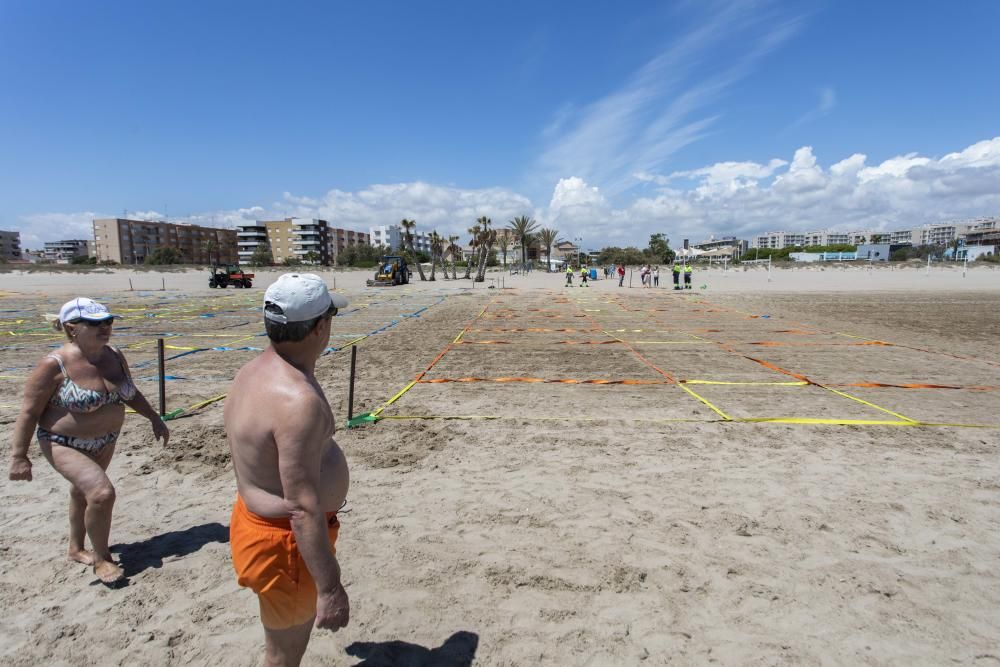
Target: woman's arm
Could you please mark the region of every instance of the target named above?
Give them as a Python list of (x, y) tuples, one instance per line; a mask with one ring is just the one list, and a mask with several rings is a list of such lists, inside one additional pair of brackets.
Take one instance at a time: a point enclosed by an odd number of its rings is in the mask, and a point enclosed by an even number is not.
[[(135, 386), (135, 395), (131, 400), (124, 403), (138, 414), (146, 418), (150, 421), (154, 434), (154, 438), (158, 439), (162, 438), (165, 447), (169, 440), (169, 430), (164, 422), (156, 410), (152, 408), (148, 401), (135, 384), (133, 379), (133, 386)], [(125, 373), (129, 380), (132, 380), (130, 369), (123, 353), (119, 349), (113, 348), (121, 361)]]
[(51, 397), (58, 387), (61, 372), (56, 361), (50, 358), (44, 358), (39, 362), (26, 383), (21, 410), (16, 421), (12, 440), (11, 459), (9, 478), (13, 480), (32, 480), (31, 463), (27, 456), (33, 433), (41, 416), (44, 412)]

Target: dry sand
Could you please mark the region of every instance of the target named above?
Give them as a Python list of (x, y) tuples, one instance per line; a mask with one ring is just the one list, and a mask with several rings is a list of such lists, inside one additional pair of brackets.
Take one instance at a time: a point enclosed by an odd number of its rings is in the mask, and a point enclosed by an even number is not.
[[(333, 351), (319, 362), (318, 376), (343, 423), (349, 360), (345, 344), (360, 337), (356, 412), (378, 409), (446, 351), (409, 391), (384, 409), (378, 425), (338, 432), (353, 472), (348, 512), (343, 514), (339, 553), (352, 603), (352, 623), (340, 633), (315, 633), (305, 664), (765, 664), (1000, 664), (1000, 521), (1000, 271), (912, 270), (800, 270), (697, 272), (692, 293), (620, 288), (610, 281), (564, 290), (561, 275), (504, 276), (504, 290), (447, 281), (374, 291), (362, 287), (368, 272), (326, 274), (353, 302), (334, 322)], [(112, 540), (130, 579), (127, 588), (106, 590), (82, 566), (65, 561), (67, 487), (32, 448), (36, 479), (31, 484), (4, 482), (0, 496), (0, 664), (256, 664), (263, 643), (253, 595), (236, 585), (225, 540), (234, 487), (218, 401), (173, 421), (170, 449), (158, 447), (143, 420), (129, 415), (111, 472), (119, 491)], [(2, 342), (0, 433), (9, 442), (25, 373), (56, 339), (36, 326), (72, 293), (103, 298), (130, 316), (115, 329), (145, 393), (155, 401), (154, 338), (167, 333), (172, 355), (210, 347), (167, 362), (169, 408), (189, 406), (224, 393), (232, 374), (264, 346), (257, 302), (274, 273), (262, 274), (253, 290), (208, 290), (206, 273), (159, 274), (119, 272), (86, 275), (0, 274)]]

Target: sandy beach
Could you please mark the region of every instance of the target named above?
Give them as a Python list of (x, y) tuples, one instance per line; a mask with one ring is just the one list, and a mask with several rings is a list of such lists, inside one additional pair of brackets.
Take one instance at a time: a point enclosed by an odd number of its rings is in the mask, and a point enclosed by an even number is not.
[[(365, 288), (368, 271), (320, 272), (352, 304), (334, 319), (330, 347), (316, 371), (341, 424), (346, 424), (350, 347), (359, 349), (354, 413), (377, 413), (378, 423), (337, 432), (351, 467), (352, 483), (337, 549), (352, 605), (352, 624), (340, 633), (315, 632), (304, 665), (596, 665), (671, 664), (919, 665), (1000, 663), (1000, 459), (1000, 271), (985, 267), (904, 269), (828, 266), (806, 268), (696, 271), (693, 290), (643, 289), (600, 279), (587, 288), (564, 288), (562, 275), (491, 273), (486, 284), (441, 280), (388, 289)], [(210, 290), (206, 272), (158, 273), (115, 270), (103, 274), (1, 273), (2, 349), (0, 432), (8, 449), (26, 374), (59, 338), (42, 320), (71, 295), (92, 296), (124, 314), (112, 341), (124, 349), (142, 391), (156, 404), (155, 339), (167, 339), (168, 410), (181, 408), (167, 450), (155, 443), (146, 421), (129, 414), (110, 473), (119, 493), (111, 542), (129, 578), (127, 587), (105, 589), (85, 567), (65, 559), (67, 487), (32, 444), (33, 483), (4, 482), (0, 496), (0, 665), (159, 664), (256, 665), (263, 645), (255, 597), (236, 585), (226, 541), (235, 486), (222, 423), (223, 397), (236, 370), (266, 346), (258, 302), (279, 271), (261, 271), (251, 290)]]

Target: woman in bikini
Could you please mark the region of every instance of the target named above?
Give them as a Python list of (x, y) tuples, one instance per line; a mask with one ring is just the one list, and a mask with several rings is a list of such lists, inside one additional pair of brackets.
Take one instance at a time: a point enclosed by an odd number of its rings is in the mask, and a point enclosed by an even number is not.
[[(154, 437), (167, 444), (170, 431), (134, 384), (124, 355), (109, 344), (114, 316), (102, 305), (90, 299), (81, 297), (64, 304), (53, 326), (66, 333), (68, 342), (41, 360), (27, 382), (21, 411), (15, 424), (9, 479), (31, 481), (32, 467), (27, 455), (34, 429), (45, 459), (71, 484), (69, 508), (70, 537), (68, 554), (71, 559), (92, 566), (97, 577), (106, 584), (113, 584), (124, 579), (124, 572), (113, 560), (108, 547), (115, 490), (105, 471), (112, 458), (127, 406), (151, 421)], [(85, 550), (84, 534), (89, 537), (92, 551)]]

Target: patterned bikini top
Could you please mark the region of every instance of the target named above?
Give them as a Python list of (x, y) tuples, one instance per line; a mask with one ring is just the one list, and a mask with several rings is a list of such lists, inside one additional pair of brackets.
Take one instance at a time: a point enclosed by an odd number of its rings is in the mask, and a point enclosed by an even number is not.
[(136, 388), (119, 350), (114, 350), (120, 361), (125, 379), (115, 391), (102, 392), (82, 387), (75, 383), (70, 377), (59, 354), (54, 352), (47, 356), (56, 360), (64, 377), (62, 384), (49, 401), (54, 406), (63, 408), (71, 412), (84, 413), (93, 412), (106, 405), (119, 404), (132, 400), (136, 394)]

